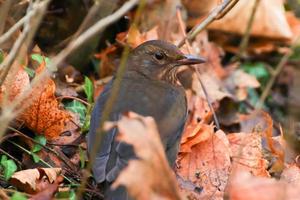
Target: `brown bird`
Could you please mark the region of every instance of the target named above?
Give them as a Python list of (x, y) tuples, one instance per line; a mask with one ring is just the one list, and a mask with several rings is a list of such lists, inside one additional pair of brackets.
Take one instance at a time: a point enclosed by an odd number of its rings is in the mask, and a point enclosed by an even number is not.
[[(144, 116), (152, 116), (156, 121), (160, 135), (170, 166), (173, 167), (178, 151), (180, 141), (187, 115), (187, 103), (184, 89), (178, 82), (177, 75), (178, 67), (184, 65), (196, 64), (206, 62), (203, 58), (183, 54), (176, 46), (166, 42), (158, 40), (154, 40), (145, 42), (134, 49), (129, 55), (124, 76), (123, 76), (117, 100), (114, 104), (113, 109), (110, 115), (110, 120), (115, 121), (119, 119), (121, 114), (128, 111), (132, 111)], [(111, 184), (117, 177), (120, 172), (127, 164), (129, 159), (136, 158), (132, 146), (123, 142), (116, 141), (115, 138), (118, 133), (115, 128), (105, 134), (93, 166), (93, 173), (97, 183), (102, 183), (107, 188), (105, 194), (105, 199), (118, 200), (129, 199), (128, 195), (125, 188), (119, 188), (114, 191), (108, 189)], [(104, 106), (111, 93), (113, 79), (105, 88), (96, 102), (93, 111), (91, 120), (90, 129), (87, 139), (89, 153), (94, 145), (94, 140), (101, 117)]]

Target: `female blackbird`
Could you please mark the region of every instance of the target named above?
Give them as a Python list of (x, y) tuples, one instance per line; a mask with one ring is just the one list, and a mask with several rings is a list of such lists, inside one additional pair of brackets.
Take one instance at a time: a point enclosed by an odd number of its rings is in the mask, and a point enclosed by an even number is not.
[[(110, 116), (110, 121), (117, 121), (122, 113), (132, 111), (145, 116), (152, 116), (156, 121), (162, 142), (170, 165), (173, 167), (178, 151), (179, 144), (187, 115), (187, 104), (184, 90), (178, 82), (176, 74), (179, 66), (185, 65), (196, 64), (206, 62), (203, 58), (183, 54), (176, 46), (166, 42), (158, 40), (152, 40), (144, 43), (135, 48), (129, 55), (124, 75), (121, 84), (119, 93)], [(131, 145), (114, 140), (118, 130), (114, 129), (105, 134), (95, 160), (93, 167), (93, 173), (97, 183), (102, 183), (108, 188), (111, 183), (115, 180), (119, 173), (127, 164), (129, 159), (135, 158), (135, 154)], [(87, 139), (89, 153), (93, 147), (95, 135), (100, 122), (103, 109), (106, 102), (109, 97), (112, 87), (113, 79), (105, 88), (96, 102), (92, 114), (90, 129)], [(119, 188), (114, 191), (106, 190), (105, 199), (118, 200), (129, 199), (125, 188)]]

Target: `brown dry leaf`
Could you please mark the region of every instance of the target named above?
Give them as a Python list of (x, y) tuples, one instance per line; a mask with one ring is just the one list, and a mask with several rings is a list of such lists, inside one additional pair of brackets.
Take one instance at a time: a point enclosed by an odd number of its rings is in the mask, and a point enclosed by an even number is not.
[[(283, 0), (273, 0), (271, 4), (269, 0), (261, 0), (258, 6), (255, 16), (254, 22), (251, 31), (251, 36), (256, 36), (275, 39), (280, 39), (284, 40), (291, 39), (292, 33), (285, 17), (285, 13), (283, 4)], [(209, 29), (218, 30), (226, 32), (238, 34), (243, 35), (246, 29), (247, 23), (251, 14), (252, 10), (255, 0), (240, 0), (230, 12), (229, 12), (221, 19), (213, 22), (209, 27)]]
[(146, 32), (142, 33), (140, 33), (140, 32), (136, 26), (131, 26), (128, 32), (128, 37), (127, 41), (130, 46), (134, 48), (141, 44), (141, 43), (145, 42), (149, 40), (153, 40), (158, 39), (158, 27), (156, 26), (154, 27), (150, 30)]
[(96, 58), (101, 60), (100, 64), (99, 68), (100, 67), (99, 71), (101, 71), (100, 78), (107, 77), (105, 76), (111, 75), (115, 68), (114, 64), (112, 60), (109, 56), (111, 55), (117, 51), (117, 47), (114, 45), (110, 45), (112, 46), (109, 46), (105, 49), (99, 53), (98, 53), (94, 55)]
[(295, 164), (290, 164), (292, 165), (288, 165), (283, 171), (281, 175), (281, 180), (283, 180), (289, 183), (289, 184), (293, 184), (300, 185), (300, 168)]
[(10, 183), (14, 186), (18, 188), (18, 189), (31, 194), (36, 193), (45, 189), (49, 183), (53, 183), (61, 172), (61, 168), (38, 168), (36, 169), (31, 169), (19, 171), (13, 174), (13, 175), (10, 180)]
[[(30, 106), (29, 106), (18, 116), (18, 120), (23, 121), (27, 127), (39, 134), (43, 134), (48, 138), (54, 138), (58, 136), (65, 131), (66, 124), (69, 122), (70, 124), (71, 115), (67, 111), (60, 109), (59, 103), (56, 99), (55, 94), (55, 85), (52, 79), (46, 78), (42, 83), (33, 90), (29, 97), (30, 99), (34, 99)], [(44, 69), (45, 67), (43, 63), (36, 71), (37, 74), (40, 74)]]
[(233, 162), (232, 166), (234, 171), (239, 171), (241, 170), (248, 171), (255, 176), (269, 177), (270, 176), (267, 170), (268, 162), (263, 157), (261, 141), (262, 139), (260, 133), (235, 133), (227, 135), (230, 144), (230, 148), (232, 153), (232, 158)]
[(283, 199), (288, 200), (298, 200), (299, 198), (300, 185), (299, 178), (297, 182), (290, 182), (283, 180), (278, 181), (272, 178), (260, 177), (256, 177), (252, 176), (249, 172), (241, 171), (234, 174), (234, 175), (230, 182), (228, 191), (229, 199), (234, 200), (258, 200), (256, 199), (265, 200), (279, 200)]
[[(7, 93), (8, 95), (8, 101), (10, 102), (12, 101), (22, 93), (25, 91), (27, 86), (29, 86), (30, 82), (30, 80), (28, 74), (21, 65), (18, 70), (15, 76), (13, 78), (13, 74), (9, 73), (6, 78), (3, 84), (0, 89), (0, 102), (3, 103), (4, 103), (4, 94)], [(12, 85), (11, 83), (7, 80), (14, 80)]]
[(193, 27), (194, 26), (201, 21), (202, 17), (206, 15), (213, 10), (213, 8), (217, 6), (219, 1), (221, 0), (202, 0), (200, 3), (199, 0), (182, 0), (182, 3), (186, 8), (188, 12), (189, 19), (188, 24)]
[[(180, 196), (175, 177), (169, 165), (165, 155), (163, 146), (162, 146), (155, 122), (152, 117), (143, 117), (133, 113), (129, 113), (129, 116), (124, 116), (116, 123), (120, 132), (118, 139), (125, 142), (133, 145), (136, 155), (140, 158), (137, 160), (130, 160), (128, 166), (121, 173), (111, 187), (115, 188), (121, 185), (126, 186), (128, 191), (131, 196), (138, 200), (149, 200), (160, 199), (171, 200), (180, 199)], [(105, 127), (112, 126), (108, 122)]]
[(256, 88), (260, 86), (260, 84), (255, 77), (239, 69), (231, 72), (230, 74), (224, 81), (225, 84), (227, 89), (237, 98), (237, 100), (241, 101), (246, 99), (248, 94), (247, 89), (250, 88)]
[[(231, 97), (231, 96), (226, 90), (223, 86), (223, 83), (219, 80), (221, 79), (217, 78), (215, 74), (211, 72), (204, 72), (206, 73), (201, 73), (200, 77), (202, 82), (205, 87), (211, 102), (214, 102), (219, 101), (226, 97)], [(192, 79), (197, 79), (197, 81), (193, 81), (193, 85), (192, 87), (195, 92), (196, 90), (197, 95), (203, 98), (204, 99), (206, 99), (206, 97), (203, 91), (200, 83), (196, 77)], [(196, 74), (193, 74), (193, 76), (196, 76)]]
[(58, 191), (59, 185), (63, 180), (63, 178), (64, 177), (60, 176), (55, 180), (55, 182), (51, 184), (49, 182), (46, 188), (33, 196), (28, 200), (52, 200), (56, 192)]
[(293, 40), (295, 40), (298, 36), (299, 38), (300, 32), (300, 22), (299, 18), (297, 18), (293, 12), (286, 12), (286, 17), (289, 25), (293, 34)]
[[(184, 144), (188, 144), (189, 140), (191, 140), (191, 145), (187, 152), (179, 154), (177, 161), (178, 166), (176, 171), (179, 176), (186, 181), (192, 182), (195, 186), (194, 188), (203, 188), (200, 193), (183, 187), (180, 189), (191, 199), (223, 199), (224, 192), (230, 172), (230, 153), (229, 143), (224, 132), (220, 130), (214, 133), (213, 126), (210, 126), (202, 124), (202, 128), (196, 127), (197, 133), (198, 134), (192, 133), (190, 138), (184, 137)], [(195, 138), (199, 136), (199, 139)], [(187, 148), (183, 146), (185, 150)]]

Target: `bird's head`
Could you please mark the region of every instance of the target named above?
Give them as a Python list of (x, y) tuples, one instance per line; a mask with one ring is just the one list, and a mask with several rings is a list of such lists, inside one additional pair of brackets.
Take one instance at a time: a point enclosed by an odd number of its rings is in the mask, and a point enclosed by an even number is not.
[(177, 70), (179, 66), (197, 64), (206, 62), (204, 58), (188, 55), (183, 54), (176, 46), (167, 42), (159, 40), (152, 40), (143, 43), (137, 47), (130, 53), (128, 66), (127, 70), (130, 72), (134, 71), (150, 79), (167, 81), (173, 84), (177, 82)]

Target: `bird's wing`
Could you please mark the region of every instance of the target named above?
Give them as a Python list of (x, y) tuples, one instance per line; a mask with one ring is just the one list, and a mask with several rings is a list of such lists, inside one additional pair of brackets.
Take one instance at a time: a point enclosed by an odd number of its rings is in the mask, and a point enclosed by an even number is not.
[[(116, 129), (112, 129), (107, 133), (103, 136), (102, 141), (93, 165), (93, 170), (94, 176), (97, 182), (99, 183), (104, 181), (105, 180), (106, 172), (106, 167), (109, 157), (111, 151), (111, 147), (114, 140), (114, 137), (117, 131)], [(87, 141), (88, 151), (91, 152), (93, 147), (94, 147), (98, 126), (99, 128), (100, 121), (102, 117), (102, 111), (105, 105), (105, 103), (109, 95), (112, 85), (112, 81), (106, 85), (103, 91), (95, 103), (92, 114), (92, 116), (90, 124), (90, 128), (89, 132), (87, 136)], [(117, 116), (113, 116), (111, 117), (116, 119), (117, 121)], [(110, 119), (113, 120), (115, 119)]]

